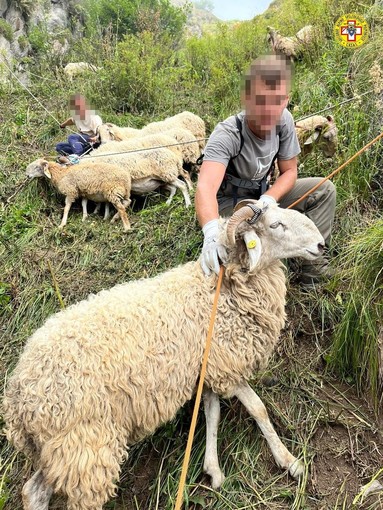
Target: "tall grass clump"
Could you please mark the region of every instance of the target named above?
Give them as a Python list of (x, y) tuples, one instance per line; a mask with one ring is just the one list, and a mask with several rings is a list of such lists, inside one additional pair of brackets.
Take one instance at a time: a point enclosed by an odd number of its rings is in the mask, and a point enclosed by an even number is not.
[(335, 330), (333, 342), (329, 358), (329, 367), (336, 370), (340, 375), (355, 382), (359, 391), (369, 390), (376, 405), (380, 402), (383, 382), (383, 234), (383, 219), (379, 218), (366, 225), (348, 244), (341, 257), (340, 265), (341, 269), (339, 278), (342, 291), (341, 319)]

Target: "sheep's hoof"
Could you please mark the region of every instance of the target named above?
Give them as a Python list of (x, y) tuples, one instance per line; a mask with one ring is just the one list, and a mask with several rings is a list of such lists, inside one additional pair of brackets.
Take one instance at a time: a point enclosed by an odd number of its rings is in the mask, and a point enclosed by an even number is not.
[(211, 485), (213, 489), (219, 489), (223, 483), (225, 479), (225, 477), (222, 471), (218, 468), (209, 469), (204, 467), (204, 471), (211, 479)]
[(305, 468), (304, 464), (301, 460), (295, 459), (290, 465), (288, 470), (290, 474), (294, 479), (299, 480), (302, 476), (304, 472)]

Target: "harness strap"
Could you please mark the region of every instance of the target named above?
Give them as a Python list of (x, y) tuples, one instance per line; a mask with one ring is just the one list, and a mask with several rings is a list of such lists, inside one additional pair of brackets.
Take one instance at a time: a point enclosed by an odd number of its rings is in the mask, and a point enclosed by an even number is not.
[(258, 190), (260, 186), (260, 181), (256, 181), (245, 179), (240, 178), (230, 174), (225, 173), (225, 180), (231, 184), (233, 186), (237, 186), (235, 187), (242, 188), (252, 190)]
[[(226, 171), (223, 182), (232, 184), (233, 194), (233, 206), (234, 208), (238, 201), (238, 189), (240, 188), (249, 190), (253, 190), (254, 198), (258, 199), (263, 194), (268, 190), (268, 179), (275, 166), (275, 162), (277, 157), (276, 153), (267, 172), (261, 180), (257, 181), (240, 178), (232, 162), (240, 154), (244, 144), (244, 139), (242, 131), (242, 123), (237, 114), (235, 118), (237, 128), (240, 134), (240, 148), (238, 153), (230, 159)], [(280, 137), (280, 132), (278, 134)]]
[(240, 134), (240, 148), (238, 154), (232, 158), (230, 159), (233, 159), (237, 157), (241, 152), (244, 144), (244, 139), (242, 131), (242, 123), (238, 116), (239, 115), (235, 115), (235, 119), (237, 128)]

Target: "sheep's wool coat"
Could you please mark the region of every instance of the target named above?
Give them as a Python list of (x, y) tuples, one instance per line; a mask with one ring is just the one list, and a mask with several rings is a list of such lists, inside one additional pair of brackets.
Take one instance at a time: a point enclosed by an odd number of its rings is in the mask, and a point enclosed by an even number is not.
[[(156, 277), (118, 285), (88, 298), (52, 316), (28, 341), (7, 387), (4, 404), (7, 437), (21, 450), (31, 453), (50, 485), (80, 499), (87, 497), (85, 486), (99, 487), (105, 499), (113, 493), (127, 445), (133, 443), (151, 433), (160, 425), (173, 418), (178, 410), (194, 393), (201, 365), (215, 291), (216, 276), (204, 277), (198, 262), (191, 262)], [(243, 270), (236, 263), (227, 266), (221, 290), (205, 384), (221, 395), (230, 396), (238, 382), (248, 379), (254, 371), (265, 366), (272, 353), (285, 319), (285, 277), (279, 261), (253, 275)], [(99, 466), (98, 470), (90, 470), (88, 464)], [(84, 499), (78, 508), (88, 508)]]

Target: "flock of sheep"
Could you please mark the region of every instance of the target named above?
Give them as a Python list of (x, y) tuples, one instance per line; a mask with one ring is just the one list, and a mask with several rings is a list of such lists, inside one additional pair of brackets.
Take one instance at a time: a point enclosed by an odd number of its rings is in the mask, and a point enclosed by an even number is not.
[[(72, 166), (65, 166), (40, 158), (28, 165), (26, 172), (28, 177), (46, 177), (65, 198), (65, 206), (60, 228), (66, 226), (69, 210), (76, 199), (82, 198), (83, 220), (88, 217), (87, 206), (88, 200), (106, 204), (104, 219), (109, 218), (109, 202), (118, 210), (112, 219), (112, 223), (120, 216), (125, 232), (131, 228), (125, 209), (130, 205), (130, 194), (145, 194), (158, 189), (170, 191), (166, 204), (170, 204), (176, 191), (180, 190), (183, 195), (186, 207), (191, 205), (189, 193), (193, 186), (190, 174), (199, 172), (197, 161), (205, 145), (206, 130), (204, 121), (193, 113), (185, 111), (161, 121), (151, 123), (141, 129), (119, 127), (109, 123), (103, 124), (100, 129), (101, 146), (82, 158), (80, 163)], [(308, 154), (316, 143), (327, 158), (334, 157), (337, 145), (337, 129), (332, 115), (327, 117), (316, 115), (298, 122), (295, 127), (303, 155)]]
[[(76, 199), (82, 198), (84, 221), (87, 216), (87, 201), (111, 203), (118, 211), (111, 221), (115, 221), (119, 215), (126, 231), (131, 227), (125, 211), (130, 202), (130, 193), (145, 194), (160, 188), (167, 189), (170, 193), (167, 203), (170, 203), (177, 190), (182, 192), (187, 207), (191, 205), (188, 189), (193, 188), (189, 172), (195, 170), (197, 160), (204, 145), (206, 133), (204, 121), (195, 114), (186, 111), (159, 122), (153, 122), (140, 130), (131, 128), (120, 128), (111, 124), (103, 124), (100, 129), (101, 146), (89, 155), (82, 158), (80, 163), (72, 166), (64, 166), (41, 158), (28, 165), (26, 172), (28, 177), (46, 177), (65, 197), (65, 206), (60, 228), (66, 225), (69, 209)], [(106, 217), (109, 211), (107, 206)]]
[[(68, 497), (68, 510), (100, 510), (115, 493), (122, 463), (130, 445), (154, 432), (158, 426), (173, 418), (181, 406), (193, 396), (199, 375), (217, 276), (204, 277), (199, 262), (190, 262), (155, 277), (122, 284), (96, 294), (54, 315), (30, 337), (6, 388), (4, 410), (7, 437), (17, 449), (30, 455), (34, 463), (35, 473), (22, 488), (24, 510), (48, 510), (50, 498), (57, 491)], [(238, 397), (257, 422), (268, 443), (277, 464), (297, 479), (304, 473), (304, 465), (286, 449), (272, 427), (263, 403), (247, 383), (255, 371), (264, 368), (273, 352), (285, 322), (285, 276), (281, 259), (301, 257), (311, 260), (323, 253), (324, 240), (312, 221), (296, 211), (280, 209), (276, 204), (265, 207), (257, 201), (240, 202), (231, 218), (220, 220), (220, 238), (229, 254), (220, 295), (205, 383), (206, 447), (204, 470), (210, 475), (213, 488), (219, 488), (225, 479), (218, 460), (217, 439), (219, 420), (219, 397)], [(178, 188), (183, 193), (186, 206), (190, 205), (188, 190), (192, 185), (189, 174), (203, 149), (206, 134), (204, 120), (188, 111), (159, 122), (152, 123), (140, 130), (105, 124), (99, 129), (103, 144), (79, 164), (67, 167), (40, 158), (27, 167), (29, 177), (45, 176), (66, 198), (61, 227), (66, 224), (68, 212), (74, 200), (82, 197), (84, 219), (87, 214), (87, 200), (111, 203), (117, 210), (112, 221), (120, 217), (126, 230), (130, 228), (126, 210), (132, 193), (146, 193), (161, 187), (170, 191), (169, 202)], [(319, 141), (326, 156), (332, 156), (336, 147), (336, 127), (332, 117), (315, 117), (300, 122), (296, 127), (301, 146), (306, 151)]]

